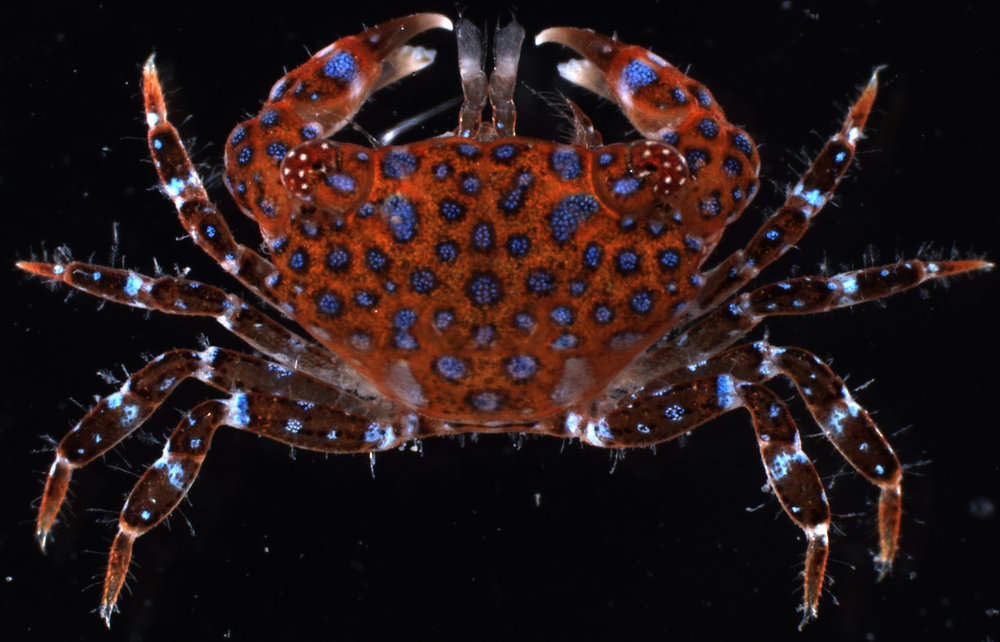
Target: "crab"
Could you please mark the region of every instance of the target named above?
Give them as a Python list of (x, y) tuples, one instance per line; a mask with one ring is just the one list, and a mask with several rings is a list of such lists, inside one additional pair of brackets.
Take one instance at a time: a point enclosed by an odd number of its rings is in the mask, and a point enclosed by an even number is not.
[[(797, 277), (747, 290), (745, 286), (801, 239), (850, 166), (877, 93), (877, 70), (803, 176), (743, 248), (706, 266), (725, 229), (742, 214), (758, 190), (759, 155), (751, 136), (729, 122), (709, 90), (653, 52), (580, 28), (543, 29), (534, 44), (560, 43), (582, 56), (559, 65), (561, 77), (618, 105), (641, 138), (606, 145), (586, 115), (567, 98), (574, 133), (567, 143), (516, 136), (514, 90), (524, 30), (514, 21), (495, 32), (492, 74), (481, 69), (484, 40), (472, 23), (426, 12), (392, 20), (330, 44), (274, 84), (260, 113), (236, 126), (225, 144), (225, 185), (242, 211), (259, 224), (265, 252), (239, 243), (209, 196), (168, 116), (153, 56), (143, 66), (143, 94), (149, 147), (161, 184), (191, 239), (260, 300), (310, 336), (296, 333), (240, 297), (206, 283), (78, 262), (18, 262), (18, 268), (106, 300), (169, 314), (213, 317), (263, 357), (215, 347), (171, 350), (153, 359), (92, 408), (58, 444), (40, 505), (34, 534), (44, 550), (75, 470), (95, 460), (140, 427), (185, 378), (200, 379), (225, 395), (199, 403), (182, 417), (159, 457), (138, 480), (121, 510), (105, 576), (98, 614), (108, 626), (127, 574), (135, 540), (166, 519), (192, 487), (218, 427), (227, 426), (299, 448), (326, 453), (375, 453), (429, 437), (475, 433), (523, 433), (573, 439), (601, 448), (644, 448), (674, 439), (720, 415), (742, 407), (751, 417), (768, 486), (806, 540), (800, 627), (817, 616), (829, 550), (831, 515), (824, 488), (785, 404), (765, 383), (778, 376), (791, 380), (824, 435), (855, 470), (879, 489), (876, 567), (881, 580), (896, 557), (901, 515), (902, 467), (887, 439), (840, 379), (820, 358), (802, 348), (740, 341), (770, 316), (818, 313), (879, 299), (939, 278), (994, 267), (984, 260), (910, 260), (826, 276)], [(414, 36), (433, 28), (456, 30), (463, 97), (457, 127), (441, 136), (404, 145), (360, 146), (332, 140), (374, 92), (433, 63), (434, 51), (408, 43)]]

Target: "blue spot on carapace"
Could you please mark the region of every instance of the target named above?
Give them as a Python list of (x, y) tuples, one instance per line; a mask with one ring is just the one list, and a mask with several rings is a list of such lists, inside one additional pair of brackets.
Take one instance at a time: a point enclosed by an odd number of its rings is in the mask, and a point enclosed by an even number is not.
[(734, 157), (730, 156), (725, 158), (722, 164), (724, 172), (731, 177), (739, 176), (742, 172), (743, 168), (742, 162)]
[(276, 109), (271, 109), (264, 112), (260, 117), (260, 122), (265, 129), (275, 126), (278, 122), (278, 113)]
[(409, 308), (405, 308), (398, 311), (397, 312), (394, 318), (394, 326), (398, 329), (403, 330), (407, 330), (411, 328), (417, 320), (417, 316), (416, 312)]
[(467, 295), (472, 302), (477, 305), (483, 307), (492, 305), (498, 302), (502, 297), (502, 288), (500, 282), (496, 276), (489, 272), (477, 272), (469, 280), (467, 284)]
[(367, 218), (373, 214), (375, 210), (374, 204), (370, 202), (366, 202), (357, 210), (357, 214), (359, 218)]
[(502, 161), (510, 160), (516, 155), (517, 151), (515, 146), (511, 144), (503, 144), (494, 148), (492, 152), (492, 156), (495, 160)]
[(606, 305), (600, 304), (594, 307), (593, 314), (594, 320), (599, 324), (603, 325), (611, 322), (614, 317), (614, 313), (612, 309)]
[(482, 391), (471, 393), (468, 398), (469, 404), (476, 410), (482, 412), (493, 412), (499, 410), (502, 405), (502, 397), (499, 393), (492, 391)]
[(458, 247), (456, 243), (452, 241), (444, 241), (437, 244), (435, 251), (439, 260), (443, 262), (448, 263), (455, 261), (458, 256)]
[(492, 224), (488, 222), (480, 222), (475, 225), (472, 231), (470, 240), (473, 248), (481, 252), (488, 252), (494, 248), (494, 230)]
[(451, 167), (446, 163), (440, 163), (435, 165), (433, 169), (433, 173), (436, 179), (441, 180), (445, 179), (449, 175), (451, 171)]
[(520, 172), (517, 178), (516, 184), (500, 199), (498, 205), (507, 215), (516, 214), (523, 206), (527, 190), (533, 184), (533, 175), (529, 172)]
[(656, 81), (658, 77), (654, 69), (641, 60), (633, 59), (621, 70), (622, 78), (629, 89), (634, 91), (646, 86)]
[(397, 194), (387, 198), (383, 206), (387, 224), (396, 241), (405, 243), (410, 241), (416, 236), (418, 227), (418, 215), (410, 201), (402, 196)]
[(462, 156), (471, 158), (476, 156), (480, 153), (478, 147), (469, 143), (458, 143), (457, 148), (458, 153)]
[(452, 356), (444, 356), (437, 359), (435, 366), (439, 374), (446, 379), (452, 381), (456, 381), (464, 376), (466, 369), (464, 363), (460, 358)]
[(629, 304), (630, 308), (636, 313), (646, 315), (652, 309), (653, 303), (653, 296), (651, 291), (647, 290), (641, 290), (634, 293), (631, 298)]
[(294, 252), (289, 256), (288, 265), (291, 269), (298, 272), (302, 272), (306, 270), (308, 266), (308, 254), (301, 248)]
[(520, 312), (515, 315), (515, 325), (522, 330), (529, 330), (535, 327), (536, 322), (534, 317), (531, 313), (525, 312)]
[(247, 129), (243, 126), (239, 126), (241, 127), (236, 128), (232, 134), (230, 140), (230, 144), (233, 146), (240, 144), (245, 138), (247, 134)]
[(335, 173), (326, 178), (326, 182), (333, 190), (342, 194), (348, 194), (354, 191), (356, 186), (356, 181), (351, 175), (342, 173)]
[(399, 179), (404, 178), (410, 175), (416, 170), (418, 163), (417, 157), (407, 151), (398, 150), (394, 150), (384, 155), (381, 165), (382, 173), (388, 178)]
[(612, 188), (614, 194), (617, 196), (623, 197), (631, 195), (637, 190), (640, 184), (639, 180), (633, 177), (624, 177), (615, 181)]
[(285, 94), (290, 84), (290, 80), (286, 78), (278, 82), (273, 88), (269, 96), (270, 100), (275, 101), (280, 100)]
[(528, 379), (536, 373), (538, 365), (538, 361), (534, 356), (522, 354), (523, 355), (517, 355), (507, 360), (506, 367), (508, 373), (514, 380), (523, 380)]
[(559, 243), (565, 243), (572, 239), (580, 223), (586, 220), (598, 210), (598, 203), (592, 195), (583, 193), (571, 195), (563, 198), (553, 209), (548, 218), (552, 236)]
[(383, 270), (388, 264), (389, 260), (385, 253), (376, 248), (369, 248), (366, 252), (366, 265), (373, 271), (378, 272)]
[(710, 195), (700, 200), (698, 206), (703, 217), (710, 218), (717, 216), (721, 213), (722, 209), (721, 203), (717, 197), (713, 195)]
[(154, 138), (153, 143), (154, 149), (158, 150), (162, 149), (163, 145), (162, 141), (158, 138)]
[(577, 152), (572, 149), (558, 149), (552, 153), (550, 160), (552, 167), (560, 176), (564, 180), (571, 180), (579, 177), (582, 172), (581, 159)]
[(574, 348), (578, 345), (579, 341), (578, 337), (576, 335), (567, 333), (556, 338), (550, 345), (551, 348), (555, 350), (566, 350)]
[(266, 153), (273, 158), (280, 160), (284, 158), (289, 148), (284, 143), (278, 142), (271, 142), (266, 149)]
[(410, 334), (401, 330), (393, 337), (393, 343), (396, 348), (406, 350), (418, 350), (419, 345), (415, 338)]
[(679, 105), (683, 105), (688, 103), (688, 98), (686, 94), (681, 87), (675, 87), (670, 90), (671, 98)]
[(351, 82), (356, 76), (358, 71), (357, 64), (352, 54), (345, 51), (337, 53), (327, 60), (323, 68), (323, 73), (327, 76), (343, 83)]
[(442, 331), (448, 328), (454, 320), (454, 311), (447, 309), (445, 310), (439, 310), (435, 312), (434, 323), (435, 328)]
[(586, 291), (587, 287), (587, 283), (584, 281), (579, 279), (575, 279), (570, 281), (570, 295), (573, 297), (579, 297), (583, 295)]
[(584, 266), (592, 270), (598, 268), (601, 262), (604, 254), (603, 247), (596, 243), (592, 242), (586, 246), (583, 255), (583, 262)]
[(676, 269), (680, 264), (680, 256), (677, 251), (670, 249), (663, 249), (658, 256), (659, 264), (662, 269), (669, 270)]
[(462, 205), (450, 199), (446, 199), (439, 202), (438, 207), (440, 215), (447, 221), (454, 222), (462, 220), (465, 214), (465, 207)]
[(326, 264), (329, 269), (335, 272), (342, 271), (348, 267), (350, 262), (350, 251), (346, 246), (338, 244), (331, 249), (327, 255)]
[(552, 274), (543, 270), (537, 270), (530, 273), (526, 281), (527, 288), (531, 293), (546, 295), (551, 293), (555, 286), (555, 280)]
[(707, 139), (713, 140), (718, 136), (720, 129), (718, 124), (713, 118), (704, 118), (698, 123), (697, 127), (702, 136)]
[(365, 308), (372, 308), (378, 305), (379, 299), (379, 295), (368, 290), (359, 290), (355, 296), (355, 300), (358, 305)]
[(511, 256), (517, 258), (526, 255), (530, 249), (531, 245), (530, 239), (526, 235), (520, 234), (516, 234), (509, 237), (506, 244), (508, 252)]
[(572, 308), (565, 306), (556, 306), (549, 315), (552, 321), (559, 325), (571, 325), (574, 321), (574, 314)]
[(339, 297), (331, 292), (324, 292), (319, 297), (317, 301), (317, 307), (319, 312), (327, 316), (332, 317), (338, 316), (342, 310), (342, 303)]
[(618, 272), (622, 274), (631, 274), (635, 272), (639, 269), (640, 262), (640, 258), (634, 249), (628, 248), (619, 252), (615, 258), (615, 265)]
[(688, 165), (689, 171), (692, 175), (697, 175), (697, 173), (702, 167), (706, 166), (711, 162), (711, 158), (707, 151), (699, 149), (689, 149), (686, 154), (686, 160)]
[(437, 279), (435, 274), (431, 269), (421, 268), (410, 273), (410, 280), (411, 288), (416, 292), (420, 294), (427, 294), (433, 291), (437, 286)]
[(315, 138), (319, 135), (320, 131), (318, 127), (314, 125), (307, 125), (300, 128), (300, 135), (303, 140), (311, 140)]
[(237, 163), (241, 166), (245, 166), (249, 164), (252, 158), (253, 154), (253, 149), (248, 146), (240, 150), (237, 156)]
[(603, 152), (599, 157), (598, 161), (599, 165), (603, 167), (608, 165), (612, 162), (613, 158), (612, 154), (607, 152)]
[(481, 188), (481, 181), (479, 177), (473, 174), (464, 174), (461, 179), (460, 190), (466, 194), (473, 195), (478, 194)]

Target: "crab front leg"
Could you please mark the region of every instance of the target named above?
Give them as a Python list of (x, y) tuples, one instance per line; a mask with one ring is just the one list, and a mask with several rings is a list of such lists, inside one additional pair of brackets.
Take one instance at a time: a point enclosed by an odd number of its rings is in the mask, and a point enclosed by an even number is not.
[(108, 626), (128, 570), (134, 541), (167, 518), (189, 491), (197, 476), (216, 430), (221, 426), (228, 426), (303, 449), (327, 453), (364, 453), (391, 449), (413, 437), (419, 420), (410, 414), (379, 421), (352, 415), (332, 406), (264, 394), (238, 392), (225, 400), (211, 400), (199, 404), (183, 417), (171, 435), (160, 458), (148, 468), (132, 490), (121, 511), (117, 533), (112, 543), (99, 610), (99, 614)]
[(315, 402), (339, 403), (347, 394), (317, 380), (274, 363), (229, 350), (210, 347), (201, 352), (179, 349), (161, 354), (127, 379), (118, 391), (101, 399), (57, 444), (55, 458), (48, 472), (36, 522), (36, 538), (40, 547), (44, 551), (50, 532), (63, 502), (74, 470), (83, 467), (107, 452), (141, 426), (186, 378), (195, 378), (224, 392), (246, 391), (273, 394)]
[(860, 96), (848, 113), (840, 130), (828, 140), (807, 171), (790, 191), (785, 202), (778, 211), (763, 224), (743, 249), (737, 250), (705, 274), (704, 286), (690, 312), (712, 308), (750, 281), (763, 269), (778, 259), (802, 238), (815, 217), (829, 200), (850, 166), (856, 151), (856, 144), (863, 135), (863, 129), (872, 108), (878, 87), (877, 68)]
[(602, 412), (587, 417), (571, 413), (566, 420), (567, 431), (596, 446), (613, 448), (651, 446), (676, 438), (704, 423), (729, 411), (744, 407), (750, 413), (768, 481), (787, 516), (804, 531), (807, 540), (802, 609), (804, 614), (800, 627), (817, 616), (828, 554), (830, 511), (821, 480), (812, 463), (802, 449), (800, 436), (788, 409), (772, 391), (763, 385), (741, 381), (732, 375), (705, 377), (670, 386), (646, 389), (602, 417)]

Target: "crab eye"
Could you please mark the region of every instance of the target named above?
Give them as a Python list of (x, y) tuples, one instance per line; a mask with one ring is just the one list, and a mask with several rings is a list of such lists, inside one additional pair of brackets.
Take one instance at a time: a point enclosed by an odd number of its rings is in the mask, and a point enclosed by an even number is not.
[(652, 193), (656, 199), (662, 201), (682, 188), (688, 180), (690, 175), (686, 160), (676, 148), (666, 144), (647, 140), (643, 140), (630, 145), (632, 168), (632, 175), (650, 186)]

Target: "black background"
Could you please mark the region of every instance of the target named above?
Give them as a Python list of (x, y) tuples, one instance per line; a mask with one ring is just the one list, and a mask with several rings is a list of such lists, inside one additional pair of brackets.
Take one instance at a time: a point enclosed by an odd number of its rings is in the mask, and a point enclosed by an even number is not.
[[(0, 427), (0, 617), (4, 639), (77, 640), (316, 639), (721, 639), (998, 639), (998, 494), (996, 273), (987, 273), (826, 315), (768, 322), (772, 342), (805, 346), (827, 360), (854, 386), (876, 380), (858, 394), (908, 463), (900, 559), (890, 579), (874, 583), (875, 490), (849, 473), (799, 404), (793, 402), (809, 451), (828, 480), (836, 516), (829, 585), (819, 621), (796, 633), (803, 537), (761, 489), (764, 479), (747, 416), (736, 412), (656, 451), (631, 451), (611, 475), (609, 452), (551, 440), (516, 443), (504, 436), (426, 442), (422, 451), (379, 454), (373, 480), (367, 457), (331, 457), (299, 452), (234, 431), (222, 431), (181, 515), (137, 541), (131, 586), (109, 635), (94, 612), (115, 515), (135, 476), (153, 460), (180, 413), (210, 392), (186, 383), (138, 435), (74, 477), (73, 497), (45, 557), (32, 544), (33, 507), (51, 458), (42, 436), (61, 437), (98, 395), (113, 391), (94, 371), (136, 371), (149, 356), (208, 337), (215, 345), (240, 346), (211, 320), (166, 317), (97, 302), (2, 269), (6, 324)], [(878, 63), (889, 66), (856, 166), (802, 244), (760, 279), (859, 267), (871, 252), (883, 262), (914, 256), (925, 243), (940, 251), (997, 259), (995, 84), (995, 39), (983, 10), (969, 2), (906, 10), (879, 2), (800, 3), (771, 1), (734, 8), (714, 3), (524, 3), (465, 6), (466, 14), (483, 26), (515, 14), (530, 34), (522, 55), (519, 134), (549, 137), (565, 125), (532, 90), (564, 90), (581, 104), (610, 141), (630, 135), (617, 110), (558, 80), (554, 67), (569, 51), (531, 45), (532, 34), (556, 23), (590, 27), (651, 48), (701, 80), (761, 145), (763, 190), (723, 244), (735, 249), (777, 204)], [(6, 265), (66, 243), (77, 258), (111, 261), (113, 224), (118, 223), (117, 260), (138, 271), (189, 265), (192, 278), (239, 289), (183, 236), (172, 207), (157, 191), (146, 154), (137, 81), (142, 60), (154, 49), (168, 90), (168, 105), (205, 174), (219, 175), (222, 143), (235, 123), (256, 109), (275, 78), (335, 38), (417, 9), (456, 14), (453, 3), (269, 3), (265, 6), (135, 2), (128, 10), (101, 3), (8, 14), (1, 57), (0, 188)], [(418, 39), (441, 53), (434, 67), (377, 95), (357, 120), (375, 132), (459, 93), (452, 35), (437, 31)], [(255, 234), (216, 179), (209, 189), (243, 240), (255, 246)], [(453, 126), (451, 114), (415, 134), (431, 136)]]

